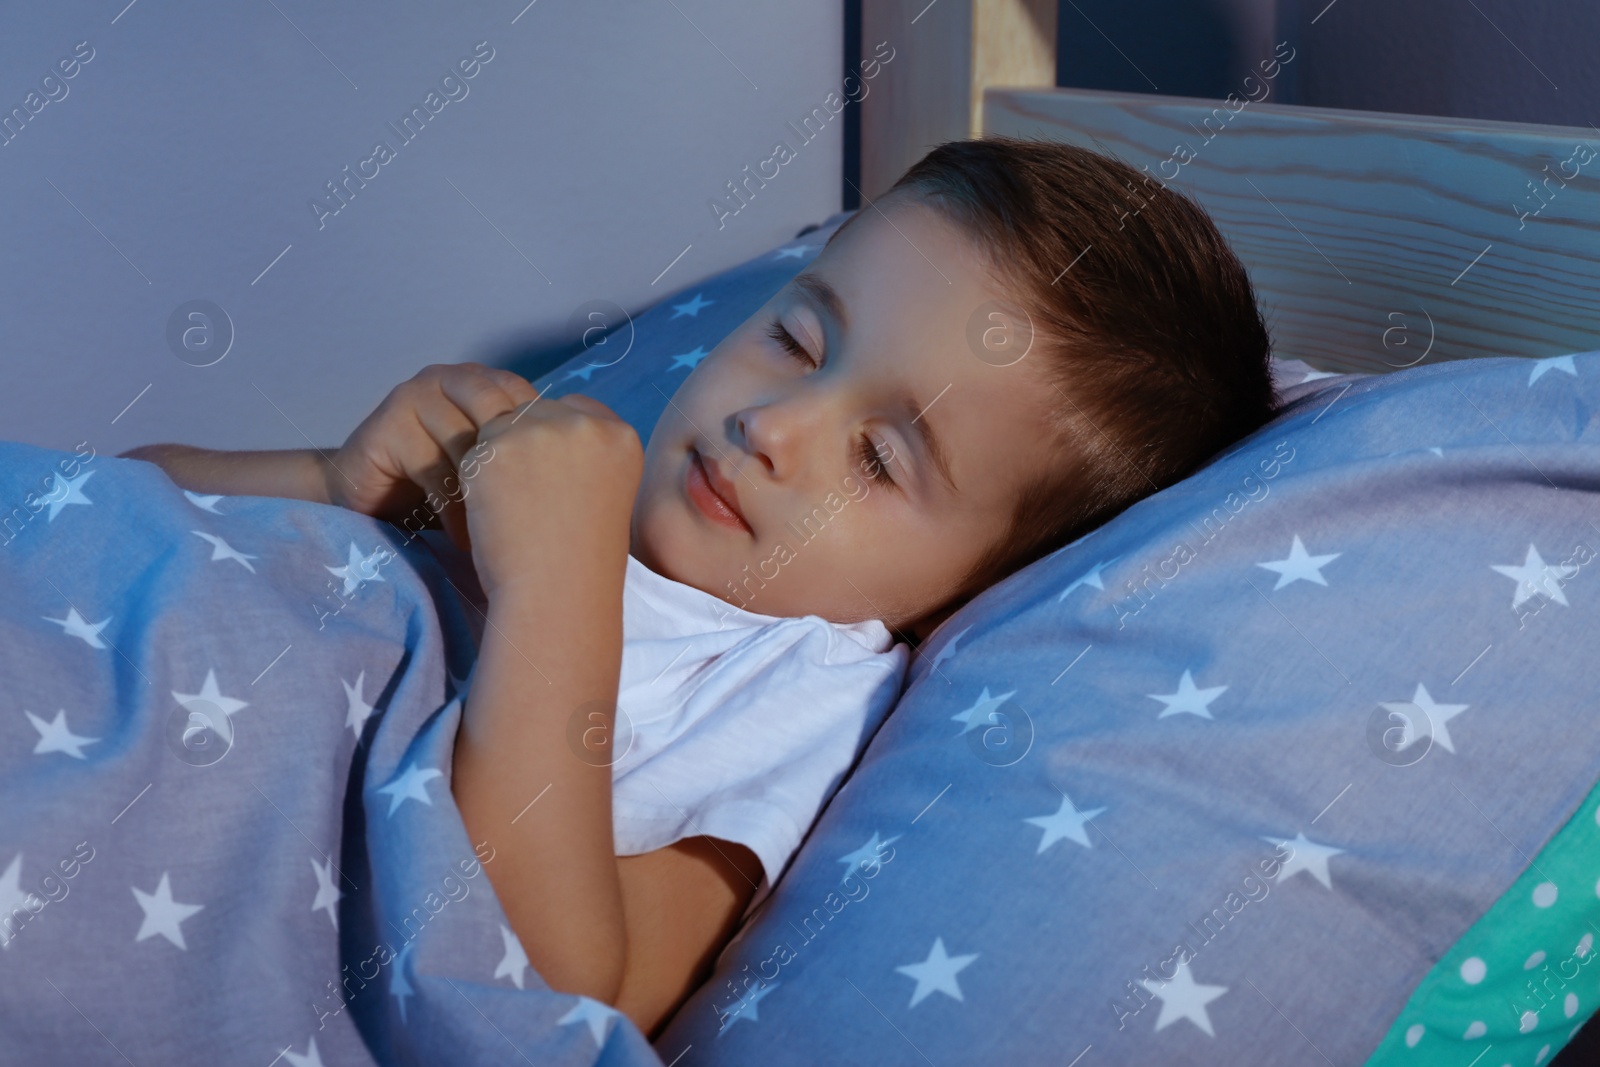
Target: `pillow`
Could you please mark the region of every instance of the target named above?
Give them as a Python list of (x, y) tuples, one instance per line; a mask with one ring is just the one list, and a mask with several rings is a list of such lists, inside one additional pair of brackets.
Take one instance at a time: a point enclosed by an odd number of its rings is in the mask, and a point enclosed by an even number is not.
[[(1285, 407), (1274, 421), (1191, 476), (985, 592), (941, 625), (914, 662), (907, 691), (784, 875), (656, 1045), (667, 1061), (693, 1045), (696, 1064), (1007, 1060), (1146, 1064), (1296, 1061), (1466, 1063), (1490, 1047), (1512, 1062), (1544, 1062), (1600, 1004), (1587, 964), (1600, 918), (1596, 775), (1600, 736), (1582, 716), (1597, 697), (1588, 641), (1600, 600), (1584, 579), (1600, 537), (1589, 517), (1600, 461), (1590, 407), (1600, 399), (1600, 351), (1541, 360), (1489, 359), (1418, 367), (1382, 376), (1324, 375), (1288, 360), (1274, 363)], [(676, 295), (632, 321), (626, 362), (578, 357), (539, 384), (604, 400), (646, 436), (681, 376), (818, 252), (842, 214), (792, 244)]]
[(1583, 579), (1600, 534), (1589, 518), (1599, 475), (1599, 352), (1546, 360), (1486, 359), (1305, 383), (1273, 422), (1195, 474), (992, 588), (946, 620), (913, 665), (907, 690), (773, 893), (656, 1044), (666, 1059), (692, 1043), (698, 1062), (977, 1061), (1126, 1063), (1230, 1064), (1280, 1061), (1357, 1063), (1399, 1051), (1408, 1062), (1469, 1062), (1487, 1047), (1519, 1063), (1560, 1048), (1600, 999), (1575, 969), (1590, 958), (1586, 924), (1597, 922), (1599, 735), (1586, 716), (1597, 695), (1588, 642), (1600, 604)]
[[(840, 212), (820, 223), (802, 228), (794, 240), (670, 296), (633, 317), (618, 306), (599, 300), (578, 309), (569, 331), (574, 340), (549, 352), (532, 352), (510, 362), (507, 367), (522, 374), (553, 398), (577, 391), (603, 401), (636, 428), (644, 441), (680, 381), (729, 333), (752, 314), (817, 255), (828, 238), (854, 212)], [(547, 370), (551, 353), (575, 353), (552, 370)]]

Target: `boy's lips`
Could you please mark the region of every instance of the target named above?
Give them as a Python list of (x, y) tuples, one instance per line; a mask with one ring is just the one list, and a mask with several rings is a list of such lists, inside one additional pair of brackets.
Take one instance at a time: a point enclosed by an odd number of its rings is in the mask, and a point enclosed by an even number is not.
[(712, 459), (701, 454), (697, 448), (691, 448), (691, 459), (686, 477), (686, 493), (700, 511), (713, 521), (745, 533), (754, 534), (739, 506), (737, 493), (731, 482), (721, 475)]

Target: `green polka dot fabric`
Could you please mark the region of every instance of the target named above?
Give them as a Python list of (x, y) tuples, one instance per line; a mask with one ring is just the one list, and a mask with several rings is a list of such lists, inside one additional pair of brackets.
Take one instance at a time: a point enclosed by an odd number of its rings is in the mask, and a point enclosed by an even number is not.
[(1600, 930), (1600, 788), (1598, 784), (1567, 824), (1545, 846), (1511, 888), (1440, 960), (1416, 990), (1365, 1067), (1495, 1067), (1546, 1064), (1600, 1007), (1600, 974), (1595, 943)]

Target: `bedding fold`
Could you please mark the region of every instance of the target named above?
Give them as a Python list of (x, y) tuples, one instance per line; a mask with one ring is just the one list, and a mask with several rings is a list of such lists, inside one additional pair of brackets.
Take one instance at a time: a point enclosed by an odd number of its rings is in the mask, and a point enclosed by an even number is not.
[(0, 441), (0, 658), (10, 706), (0, 711), (0, 1062), (371, 1064), (493, 1062), (660, 1064), (638, 1029), (608, 1006), (550, 990), (527, 961), (488, 882), (494, 852), (469, 840), (450, 793), (451, 751), (475, 652), (473, 607), (426, 543), (386, 523), (336, 507), (274, 498), (209, 496), (182, 491), (154, 464)]

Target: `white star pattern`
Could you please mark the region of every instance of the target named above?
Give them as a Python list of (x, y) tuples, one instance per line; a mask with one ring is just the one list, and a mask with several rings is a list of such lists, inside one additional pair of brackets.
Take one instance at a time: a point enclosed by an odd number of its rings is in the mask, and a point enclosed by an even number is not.
[(1343, 854), (1345, 850), (1311, 842), (1301, 832), (1293, 839), (1266, 837), (1261, 839), (1276, 846), (1289, 845), (1293, 847), (1293, 855), (1283, 863), (1275, 880), (1280, 884), (1301, 871), (1306, 871), (1326, 888), (1331, 889), (1331, 878), (1329, 870), (1329, 859), (1339, 854)]
[(500, 927), (504, 949), (504, 953), (493, 974), (494, 979), (509, 977), (517, 989), (524, 989), (524, 972), (530, 966), (530, 962), (516, 935), (509, 927), (502, 923)]
[(749, 990), (735, 1001), (721, 1016), (721, 1024), (717, 1033), (718, 1038), (739, 1020), (746, 1019), (753, 1023), (759, 1021), (758, 1003), (782, 983), (772, 982)]
[(1569, 606), (1560, 582), (1576, 575), (1579, 569), (1574, 565), (1547, 565), (1534, 545), (1529, 543), (1524, 563), (1520, 565), (1490, 565), (1493, 570), (1518, 582), (1512, 605), (1513, 610), (1535, 595), (1543, 596), (1565, 606)]
[(1258, 563), (1257, 566), (1277, 572), (1279, 576), (1273, 589), (1277, 590), (1296, 581), (1303, 580), (1325, 586), (1329, 585), (1321, 572), (1322, 568), (1343, 553), (1336, 553), (1312, 556), (1307, 553), (1299, 535), (1295, 533), (1289, 555), (1286, 559)]
[(1006, 699), (1014, 695), (1015, 689), (997, 697), (990, 697), (988, 688), (984, 687), (981, 694), (971, 706), (951, 717), (955, 721), (964, 723), (962, 731), (957, 736), (962, 736), (977, 726), (999, 721), (991, 719), (992, 712), (1000, 707)]
[(1036, 855), (1041, 853), (1054, 843), (1064, 838), (1075, 842), (1085, 847), (1093, 847), (1085, 829), (1087, 822), (1108, 809), (1102, 807), (1080, 812), (1074, 805), (1067, 794), (1063, 792), (1060, 806), (1054, 814), (1025, 818), (1025, 822), (1042, 828), (1044, 832), (1036, 850)]
[(920, 963), (897, 966), (895, 970), (914, 979), (917, 983), (908, 1006), (913, 1007), (935, 991), (943, 993), (958, 1001), (964, 1000), (957, 978), (958, 973), (977, 959), (979, 954), (975, 953), (951, 957), (947, 953), (941, 937), (937, 937), (927, 958)]
[[(201, 721), (195, 725), (206, 725), (215, 732), (227, 743), (232, 741), (231, 715), (248, 706), (248, 702), (223, 696), (218, 688), (213, 669), (209, 669), (200, 693), (184, 694), (173, 689), (172, 697), (190, 713), (192, 723), (197, 715)], [(222, 717), (217, 720), (213, 712), (220, 712)]]
[(83, 745), (96, 743), (101, 738), (76, 735), (71, 732), (66, 723), (64, 710), (58, 710), (54, 719), (48, 723), (30, 711), (24, 712), (40, 736), (33, 750), (34, 754), (43, 754), (57, 752), (79, 759), (86, 759), (81, 749)]
[(689, 301), (682, 304), (672, 305), (673, 311), (672, 320), (685, 316), (692, 317), (697, 317), (700, 310), (716, 303), (716, 300), (705, 300), (702, 293), (698, 293)]
[(69, 505), (92, 505), (92, 501), (83, 494), (80, 488), (96, 471), (88, 471), (70, 480), (64, 480), (59, 473), (54, 475), (52, 486), (46, 498), (50, 505), (46, 522), (52, 522), (61, 509)]
[(402, 1021), (406, 1022), (406, 997), (414, 995), (414, 990), (404, 972), (409, 955), (414, 947), (414, 942), (408, 942), (395, 957), (389, 985), (389, 994), (396, 998)]
[(353, 686), (341, 678), (341, 684), (344, 688), (347, 701), (347, 717), (346, 726), (351, 729), (358, 739), (365, 724), (374, 709), (364, 701), (364, 671), (361, 671)]
[(935, 656), (930, 666), (930, 673), (936, 671), (940, 664), (954, 655), (959, 641), (971, 628), (969, 624), (942, 646), (940, 650)]
[(1329, 372), (1313, 370), (1304, 375), (1299, 384), (1303, 384), (1315, 380), (1337, 376), (1336, 372)]
[(387, 814), (391, 817), (406, 799), (414, 799), (432, 807), (432, 802), (426, 790), (426, 781), (442, 776), (442, 772), (434, 768), (420, 768), (413, 762), (407, 769), (388, 784), (379, 788), (376, 792), (391, 796), (391, 803)]
[[(1411, 702), (1382, 702), (1381, 706), (1386, 710), (1401, 716), (1405, 722), (1402, 741), (1398, 748), (1403, 750), (1420, 737), (1431, 736), (1448, 752), (1455, 753), (1447, 723), (1471, 705), (1443, 705), (1436, 703), (1423, 685), (1419, 682)], [(1421, 713), (1421, 730), (1412, 731), (1412, 724), (1418, 721), (1417, 712)]]
[(210, 544), (214, 547), (209, 561), (233, 560), (238, 562), (252, 573), (256, 573), (249, 561), (260, 557), (241, 553), (231, 547), (223, 538), (197, 530), (190, 531)]
[(814, 250), (816, 246), (802, 245), (795, 245), (778, 249), (775, 254), (775, 259), (783, 259), (787, 258), (802, 259), (810, 252)]
[(108, 646), (97, 636), (111, 620), (111, 616), (96, 624), (90, 624), (73, 608), (69, 607), (68, 617), (61, 619), (41, 617), (63, 627), (64, 635), (81, 639), (93, 648), (103, 649)]
[(143, 920), (135, 938), (136, 942), (159, 935), (165, 938), (178, 948), (186, 951), (186, 944), (181, 928), (181, 923), (203, 909), (203, 905), (178, 903), (173, 899), (168, 872), (163, 872), (154, 894), (142, 892), (137, 886), (130, 887), (143, 913)]
[[(8, 918), (20, 909), (30, 912), (38, 910), (29, 906), (30, 901), (38, 902), (38, 907), (43, 907), (43, 900), (33, 893), (20, 891), (20, 866), (23, 854), (18, 853), (0, 876), (0, 915)], [(20, 934), (20, 925), (0, 921), (0, 948), (8, 948), (12, 939)]]
[(184, 489), (184, 495), (198, 508), (214, 514), (222, 514), (215, 506), (222, 498), (222, 494), (202, 495)]
[(1206, 719), (1213, 719), (1208, 706), (1229, 687), (1224, 685), (1202, 689), (1196, 688), (1189, 670), (1184, 670), (1176, 692), (1164, 695), (1148, 694), (1148, 698), (1159, 700), (1168, 706), (1158, 715), (1158, 719), (1182, 713), (1194, 714)]
[(1117, 556), (1107, 560), (1097, 562), (1092, 568), (1080, 575), (1067, 585), (1057, 597), (1058, 603), (1080, 587), (1091, 587), (1098, 590), (1104, 591), (1103, 581), (1101, 572), (1107, 567), (1117, 562), (1122, 556)]
[(559, 1025), (572, 1025), (578, 1023), (587, 1023), (597, 1048), (603, 1045), (608, 1022), (619, 1014), (614, 1008), (586, 996), (578, 995), (577, 1004), (558, 1021)]
[(292, 1067), (324, 1067), (313, 1035), (309, 1040), (306, 1053), (297, 1055), (291, 1048), (284, 1050), (283, 1056), (286, 1062)]
[(320, 864), (313, 857), (310, 862), (317, 881), (317, 891), (310, 910), (326, 910), (334, 929), (338, 929), (337, 903), (342, 897), (342, 891), (338, 889), (332, 876), (333, 865), (330, 857), (325, 864)]
[(342, 578), (344, 583), (341, 595), (348, 597), (362, 584), (369, 581), (385, 581), (378, 569), (384, 563), (392, 556), (388, 549), (381, 546), (363, 558), (355, 543), (351, 541), (349, 545), (346, 565), (341, 567), (324, 566), (336, 577)]
[(1197, 983), (1187, 963), (1180, 963), (1177, 972), (1169, 982), (1161, 982), (1142, 979), (1140, 983), (1163, 1003), (1155, 1025), (1157, 1031), (1179, 1020), (1188, 1020), (1209, 1036), (1215, 1037), (1206, 1005), (1229, 991), (1227, 987)]
[(686, 367), (691, 370), (697, 367), (700, 362), (710, 354), (702, 345), (697, 345), (695, 349), (685, 353), (678, 354), (673, 357), (673, 362), (667, 369), (672, 370), (682, 367)]
[(1527, 385), (1531, 386), (1543, 375), (1552, 370), (1559, 370), (1577, 378), (1578, 373), (1574, 363), (1572, 354), (1535, 360), (1531, 367)]
[(881, 865), (878, 849), (900, 839), (901, 834), (881, 841), (879, 832), (875, 831), (870, 840), (859, 848), (839, 858), (837, 861), (845, 865), (846, 871), (841, 877), (841, 883), (853, 873), (858, 873), (863, 870), (870, 870)]

